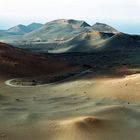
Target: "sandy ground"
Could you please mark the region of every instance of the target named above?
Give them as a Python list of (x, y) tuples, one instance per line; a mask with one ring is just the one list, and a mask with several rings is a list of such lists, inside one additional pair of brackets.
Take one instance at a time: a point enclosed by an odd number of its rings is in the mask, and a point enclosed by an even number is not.
[(0, 139), (11, 140), (140, 140), (140, 74), (119, 78), (101, 77), (96, 78), (91, 75), (89, 80), (86, 76), (69, 81), (55, 84), (35, 87), (14, 87), (5, 85), (5, 79), (1, 79), (0, 84)]

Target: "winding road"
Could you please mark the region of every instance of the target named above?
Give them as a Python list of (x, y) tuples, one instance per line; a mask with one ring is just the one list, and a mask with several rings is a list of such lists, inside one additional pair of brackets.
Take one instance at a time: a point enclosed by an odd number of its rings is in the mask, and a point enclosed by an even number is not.
[(93, 69), (90, 69), (83, 71), (75, 75), (64, 79), (59, 81), (47, 84), (35, 85), (28, 86), (20, 85), (15, 85), (10, 83), (15, 80), (19, 80), (21, 78), (10, 79), (6, 81), (5, 82), (6, 85), (14, 87), (36, 87), (47, 86), (60, 83), (61, 82), (63, 82), (76, 78), (86, 74), (94, 72), (91, 70)]

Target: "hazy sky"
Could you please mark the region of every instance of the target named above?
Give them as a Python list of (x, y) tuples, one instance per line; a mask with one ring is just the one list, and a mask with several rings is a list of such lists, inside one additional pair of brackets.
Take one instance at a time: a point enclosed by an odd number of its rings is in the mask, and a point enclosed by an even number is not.
[(104, 22), (116, 27), (124, 31), (129, 32), (140, 32), (137, 27), (140, 25), (140, 0), (0, 0), (0, 29), (5, 29), (20, 23), (25, 24), (27, 24), (31, 22), (40, 22), (44, 23), (50, 21), (50, 20), (66, 18), (69, 19), (81, 19), (86, 21), (91, 24), (95, 23), (96, 22)]

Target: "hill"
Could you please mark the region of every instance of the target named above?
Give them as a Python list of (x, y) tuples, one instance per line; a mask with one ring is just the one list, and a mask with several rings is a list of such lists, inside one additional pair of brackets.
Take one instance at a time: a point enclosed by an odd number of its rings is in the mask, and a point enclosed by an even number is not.
[(21, 24), (11, 28), (6, 31), (8, 33), (15, 35), (23, 35), (30, 32), (35, 30), (41, 27), (43, 25), (39, 23), (33, 23), (31, 24), (30, 24), (26, 26)]
[(55, 43), (53, 42), (65, 41), (75, 36), (85, 30), (85, 28), (90, 26), (90, 25), (83, 21), (73, 20), (59, 19), (61, 20), (50, 21), (52, 22), (47, 23), (43, 26), (37, 30), (34, 31), (28, 34), (27, 34), (23, 37), (25, 41), (29, 42), (33, 41), (38, 42), (51, 42)]
[(26, 26), (27, 30), (28, 28), (28, 33), (40, 28), (41, 27), (44, 25), (40, 23), (32, 23)]
[(5, 30), (0, 30), (0, 40), (1, 42), (10, 43), (14, 42), (16, 40), (21, 40), (22, 36), (39, 28), (44, 24), (37, 23), (33, 23), (31, 24), (30, 24), (26, 26), (21, 24), (10, 28), (11, 29)]
[(4, 35), (7, 37), (0, 37), (2, 42), (6, 42), (11, 44), (16, 47), (28, 49), (32, 51), (44, 53), (51, 52), (55, 53), (56, 52), (60, 52), (58, 53), (65, 52), (86, 52), (95, 50), (104, 41), (114, 35), (118, 33), (118, 31), (112, 27), (106, 24), (100, 23), (96, 23), (95, 25), (91, 26), (87, 23), (84, 21), (75, 20), (71, 19), (59, 19), (47, 23), (44, 25), (33, 23), (27, 26), (21, 25), (9, 29), (8, 33), (12, 34), (12, 36)]
[(48, 75), (60, 73), (64, 73), (69, 71), (72, 70), (72, 67), (66, 66), (66, 64), (61, 60), (55, 58), (51, 56), (48, 56), (44, 57), (43, 55), (39, 55), (29, 52), (25, 51), (21, 49), (15, 48), (10, 45), (4, 43), (0, 43), (0, 73), (2, 77), (2, 75), (9, 76), (16, 76), (14, 77), (21, 76), (33, 76)]
[(87, 33), (83, 33), (74, 38), (68, 42), (63, 44), (63, 47), (60, 47), (60, 49), (54, 49), (53, 51), (49, 51), (54, 53), (59, 52), (88, 52), (105, 51), (118, 51), (122, 52), (122, 51), (126, 52), (133, 51), (140, 51), (140, 36), (132, 35), (122, 33), (118, 33), (112, 34), (114, 33), (97, 32), (93, 31), (94, 32)]
[(30, 32), (35, 30), (41, 27), (43, 24), (37, 23), (32, 23), (26, 26), (21, 24), (11, 28), (4, 32), (7, 32), (13, 34), (19, 35), (23, 35)]
[[(135, 35), (131, 35), (118, 32), (117, 30), (110, 26), (106, 24), (102, 23), (96, 23), (95, 25), (91, 26), (84, 21), (75, 20), (59, 19), (60, 20), (56, 20), (49, 22), (42, 26), (41, 24), (33, 23), (27, 26), (21, 25), (15, 27), (8, 30), (8, 33), (13, 34), (24, 34), (22, 35), (13, 35), (12, 38), (7, 38), (10, 43), (15, 46), (21, 48), (29, 49), (29, 50), (41, 53), (55, 53), (86, 52), (90, 52), (101, 51), (110, 50), (112, 51), (126, 49), (126, 51), (133, 49), (139, 49), (140, 43), (140, 37)], [(7, 34), (7, 32), (1, 31), (3, 34)], [(2, 41), (5, 42), (4, 38)], [(13, 40), (15, 39), (16, 41)]]
[[(69, 52), (90, 52), (95, 50), (98, 49), (98, 45), (100, 44), (114, 35), (113, 33), (108, 33), (93, 31), (89, 32), (82, 32), (82, 33), (78, 35), (74, 38), (69, 41), (62, 44), (61, 43), (59, 47), (58, 45), (55, 49), (51, 50), (48, 51), (50, 52), (56, 53)], [(42, 50), (39, 50), (43, 52), (43, 48), (42, 46)]]
[(103, 42), (103, 43), (99, 45), (102, 50), (111, 51), (131, 51), (140, 50), (140, 36), (132, 35), (122, 33), (118, 33), (116, 34), (107, 40)]
[(98, 23), (94, 24), (91, 28), (92, 28), (92, 30), (101, 32), (112, 33), (118, 33), (118, 31), (114, 28), (106, 24), (102, 23)]
[(26, 33), (27, 31), (28, 33), (28, 30), (26, 26), (19, 24), (21, 25), (18, 25), (7, 30), (6, 32), (14, 35), (22, 35)]

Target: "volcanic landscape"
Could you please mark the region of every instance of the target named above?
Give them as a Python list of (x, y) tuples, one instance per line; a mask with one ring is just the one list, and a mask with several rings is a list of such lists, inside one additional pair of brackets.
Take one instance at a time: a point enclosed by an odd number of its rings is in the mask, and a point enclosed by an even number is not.
[(140, 35), (131, 35), (123, 33), (108, 25), (103, 23), (97, 23), (92, 26), (84, 21), (69, 19), (59, 19), (45, 24), (33, 23), (27, 26), (23, 25), (19, 25), (6, 30), (0, 31), (0, 117), (0, 139), (9, 140), (140, 140)]

